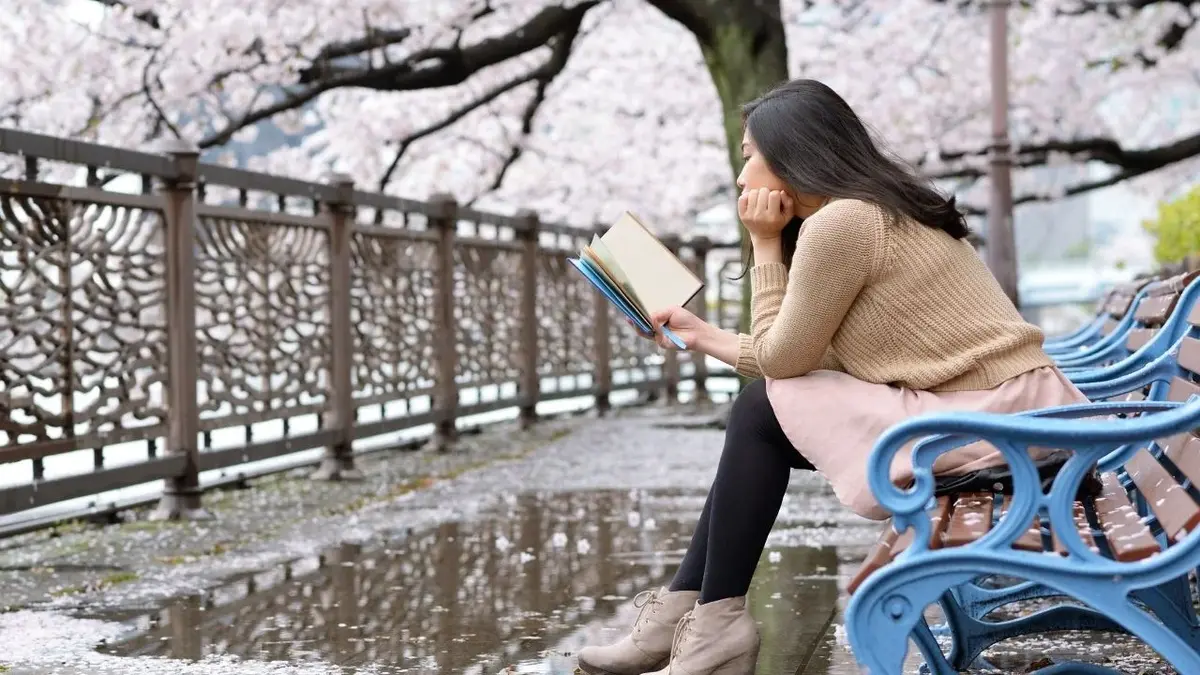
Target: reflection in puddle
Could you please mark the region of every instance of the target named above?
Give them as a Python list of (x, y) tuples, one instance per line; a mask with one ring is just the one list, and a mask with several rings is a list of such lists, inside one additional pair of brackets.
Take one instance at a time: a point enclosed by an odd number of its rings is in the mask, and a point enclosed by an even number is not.
[[(250, 659), (297, 662), (318, 661), (388, 673), (494, 673), (512, 665), (512, 673), (572, 673), (574, 652), (587, 643), (616, 639), (637, 614), (629, 599), (640, 590), (667, 583), (687, 542), (703, 493), (588, 492), (514, 497), (507, 506), (472, 522), (447, 523), (432, 531), (384, 539), (369, 548), (345, 543), (319, 557), (239, 579), (202, 596), (188, 597), (140, 621), (142, 633), (109, 649), (112, 653), (190, 659), (220, 654)], [(765, 640), (759, 673), (793, 672), (808, 662), (807, 672), (824, 672), (819, 645), (837, 606), (837, 558), (833, 549), (793, 548), (765, 555), (750, 597)]]

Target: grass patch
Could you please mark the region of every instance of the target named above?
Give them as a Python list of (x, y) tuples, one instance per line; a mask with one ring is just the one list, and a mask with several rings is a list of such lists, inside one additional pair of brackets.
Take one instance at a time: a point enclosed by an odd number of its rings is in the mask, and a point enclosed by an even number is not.
[(7, 665), (3, 664), (0, 664), (0, 673), (6, 673), (11, 671), (11, 667)]
[(71, 585), (49, 592), (50, 597), (67, 597), (93, 591), (101, 591), (138, 579), (140, 574), (132, 571), (121, 571), (107, 575), (96, 582), (90, 582), (83, 585)]
[(109, 575), (103, 578), (100, 583), (102, 587), (109, 587), (133, 581), (139, 578), (138, 573), (130, 571), (121, 571)]

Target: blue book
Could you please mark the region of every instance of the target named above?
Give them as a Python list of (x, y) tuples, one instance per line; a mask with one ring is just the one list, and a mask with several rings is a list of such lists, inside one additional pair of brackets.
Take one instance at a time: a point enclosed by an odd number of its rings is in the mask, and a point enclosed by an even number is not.
[(616, 308), (644, 333), (663, 333), (677, 348), (686, 349), (684, 342), (666, 326), (652, 326), (652, 313), (675, 306), (684, 306), (704, 288), (703, 281), (643, 225), (633, 214), (626, 212), (603, 235), (593, 236), (591, 244), (580, 250), (579, 257), (568, 259)]

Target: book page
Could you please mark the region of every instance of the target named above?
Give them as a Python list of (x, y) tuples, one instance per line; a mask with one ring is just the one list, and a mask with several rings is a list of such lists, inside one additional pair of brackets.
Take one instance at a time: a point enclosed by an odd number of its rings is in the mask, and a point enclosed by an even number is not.
[(621, 269), (615, 258), (601, 239), (597, 236), (593, 235), (592, 245), (585, 247), (584, 252), (599, 267), (601, 271), (612, 283), (615, 289), (627, 300), (637, 313), (643, 317), (648, 325), (650, 321), (650, 314), (638, 298), (627, 277)]
[(610, 281), (595, 267), (593, 262), (586, 258), (567, 258), (567, 260), (579, 270), (587, 280), (593, 284), (609, 301), (642, 331), (651, 332), (652, 328), (648, 320), (641, 318), (631, 304), (612, 286)]
[(601, 241), (627, 280), (637, 299), (647, 312), (651, 313), (674, 306), (683, 306), (704, 286), (703, 282), (631, 214), (627, 212), (601, 237)]

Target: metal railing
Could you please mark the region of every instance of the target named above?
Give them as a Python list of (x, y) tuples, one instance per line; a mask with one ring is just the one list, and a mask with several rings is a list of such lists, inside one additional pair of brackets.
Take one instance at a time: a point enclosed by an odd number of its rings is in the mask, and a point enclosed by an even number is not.
[[(182, 145), (159, 155), (0, 129), (0, 157), (11, 159), (19, 175), (0, 180), (0, 472), (27, 461), (31, 480), (0, 482), (0, 516), (136, 485), (164, 481), (157, 515), (176, 518), (202, 513), (200, 473), (324, 447), (316, 478), (354, 478), (356, 471), (352, 442), (433, 423), (435, 444), (451, 444), (462, 416), (516, 407), (524, 424), (534, 422), (538, 402), (587, 395), (603, 411), (616, 390), (658, 391), (673, 400), (686, 379), (702, 397), (709, 369), (686, 353), (661, 352), (635, 335), (567, 261), (593, 232), (539, 221), (533, 213), (505, 217), (460, 206), (449, 196), (421, 202), (357, 190), (346, 177), (314, 183), (202, 163), (196, 150)], [(668, 239), (663, 241), (704, 276), (710, 241)], [(47, 478), (48, 458), (91, 452), (91, 469)], [(136, 461), (108, 462), (106, 448), (140, 446)], [(241, 429), (245, 442), (214, 448), (213, 434)], [(255, 429), (267, 422), (283, 424), (275, 438), (255, 438)], [(703, 317), (709, 308), (699, 296), (692, 308)], [(126, 193), (113, 188), (123, 180), (136, 186)], [(295, 421), (304, 416), (316, 420), (305, 430)]]

